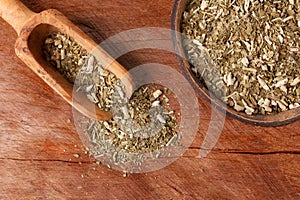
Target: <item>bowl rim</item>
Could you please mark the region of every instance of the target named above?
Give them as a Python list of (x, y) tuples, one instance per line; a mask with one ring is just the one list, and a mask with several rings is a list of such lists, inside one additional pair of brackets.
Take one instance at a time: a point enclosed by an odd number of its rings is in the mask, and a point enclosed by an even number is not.
[[(243, 122), (249, 124), (256, 126), (271, 127), (283, 126), (300, 120), (300, 107), (290, 110), (271, 115), (248, 115), (245, 113), (239, 112), (234, 110), (230, 107), (215, 97), (211, 97), (211, 96), (206, 88), (201, 87), (199, 81), (195, 80), (194, 76), (187, 66), (191, 65), (184, 59), (179, 55), (186, 55), (182, 47), (182, 42), (181, 36), (177, 31), (178, 21), (178, 17), (179, 7), (182, 2), (186, 2), (189, 0), (174, 0), (174, 2), (171, 17), (171, 34), (173, 47), (177, 53), (176, 57), (179, 63), (181, 71), (184, 76), (189, 82), (197, 93), (203, 98), (207, 101), (215, 108), (225, 114), (233, 118)], [(270, 120), (275, 117), (273, 116), (277, 116), (275, 120)]]

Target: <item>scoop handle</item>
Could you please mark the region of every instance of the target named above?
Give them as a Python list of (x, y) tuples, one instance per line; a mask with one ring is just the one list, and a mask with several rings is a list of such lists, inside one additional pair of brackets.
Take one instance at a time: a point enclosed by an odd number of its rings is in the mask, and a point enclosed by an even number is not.
[(19, 35), (21, 31), (24, 26), (35, 13), (33, 12), (29, 9), (21, 2), (18, 0), (0, 0), (0, 16), (14, 28), (18, 35)]

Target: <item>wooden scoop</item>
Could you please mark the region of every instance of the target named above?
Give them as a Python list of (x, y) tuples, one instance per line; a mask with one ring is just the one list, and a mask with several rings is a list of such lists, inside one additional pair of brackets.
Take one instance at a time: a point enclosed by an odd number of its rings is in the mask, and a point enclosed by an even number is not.
[(110, 56), (82, 31), (77, 27), (57, 10), (47, 10), (40, 13), (35, 13), (28, 9), (24, 4), (17, 0), (0, 0), (0, 16), (14, 28), (18, 35), (15, 47), (15, 51), (18, 57), (28, 66), (51, 87), (67, 101), (71, 105), (83, 114), (88, 117), (99, 120), (107, 120), (111, 118), (111, 113), (100, 110), (98, 106), (87, 99), (85, 95), (81, 94), (81, 95), (76, 94), (76, 98), (72, 101), (73, 85), (66, 80), (44, 57), (42, 48), (45, 39), (50, 33), (59, 31), (68, 35), (73, 38), (76, 42), (89, 52), (93, 52), (93, 54), (103, 66), (110, 66), (106, 69), (113, 73), (122, 80), (126, 87), (127, 94), (130, 94), (132, 87), (130, 77), (126, 75), (127, 71), (116, 61)]

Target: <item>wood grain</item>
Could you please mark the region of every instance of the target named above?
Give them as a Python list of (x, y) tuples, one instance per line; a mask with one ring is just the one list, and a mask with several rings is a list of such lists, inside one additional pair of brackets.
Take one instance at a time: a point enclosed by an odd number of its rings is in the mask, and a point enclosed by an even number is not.
[[(201, 144), (208, 128), (211, 109), (207, 102), (199, 98), (199, 107), (201, 111), (200, 128), (196, 138), (193, 144), (183, 157), (171, 165), (161, 170), (145, 174), (134, 174), (124, 178), (121, 173), (96, 164), (94, 159), (83, 153), (81, 142), (72, 123), (72, 108), (68, 104), (17, 58), (14, 52), (14, 44), (17, 36), (13, 29), (0, 19), (0, 64), (1, 68), (0, 81), (0, 199), (159, 199), (300, 199), (300, 122), (277, 128), (265, 128), (248, 125), (228, 117), (217, 145), (207, 158), (203, 159), (196, 158)], [(23, 0), (24, 4), (36, 12), (51, 8), (57, 9), (69, 18), (94, 40), (100, 42), (113, 35), (125, 30), (143, 27), (170, 27), (170, 19), (173, 2), (164, 0), (150, 1), (135, 0), (129, 1), (120, 1), (97, 0), (83, 1), (74, 0), (66, 1), (35, 1)], [(119, 62), (127, 68), (148, 62), (157, 62), (168, 65), (179, 70), (175, 56), (165, 52), (149, 50), (143, 50), (130, 53), (119, 58)], [(76, 153), (80, 154), (80, 158), (73, 157)]]
[(19, 35), (21, 31), (24, 27), (27, 22), (34, 14), (34, 13), (25, 6), (20, 1), (16, 0), (0, 0), (0, 17), (2, 18), (12, 26), (16, 31), (18, 35)]

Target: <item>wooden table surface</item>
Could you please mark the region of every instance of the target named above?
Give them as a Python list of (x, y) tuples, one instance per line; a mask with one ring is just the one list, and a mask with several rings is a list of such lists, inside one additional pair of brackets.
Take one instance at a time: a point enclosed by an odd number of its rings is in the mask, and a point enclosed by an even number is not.
[[(222, 134), (216, 146), (206, 159), (196, 158), (200, 146), (207, 131), (210, 118), (210, 105), (199, 97), (199, 107), (201, 111), (201, 125), (195, 141), (183, 157), (164, 169), (144, 174), (131, 174), (127, 177), (123, 177), (123, 173), (109, 169), (105, 166), (96, 164), (94, 159), (84, 154), (83, 147), (73, 123), (71, 107), (18, 59), (14, 52), (14, 45), (17, 35), (7, 23), (0, 19), (0, 155), (0, 199), (79, 199), (300, 199), (300, 121), (283, 127), (265, 128), (251, 126), (227, 117)], [(36, 12), (51, 8), (58, 9), (98, 43), (122, 31), (143, 27), (158, 27), (169, 28), (173, 2), (169, 0), (158, 0), (154, 1), (136, 0), (125, 1), (121, 0), (91, 0), (87, 1), (71, 0), (67, 1), (29, 0), (23, 0), (24, 4)], [(180, 70), (175, 55), (161, 51), (147, 50), (139, 50), (123, 56), (118, 60), (127, 68), (150, 62), (156, 62), (168, 65)], [(75, 158), (73, 154), (80, 154), (80, 158)]]

